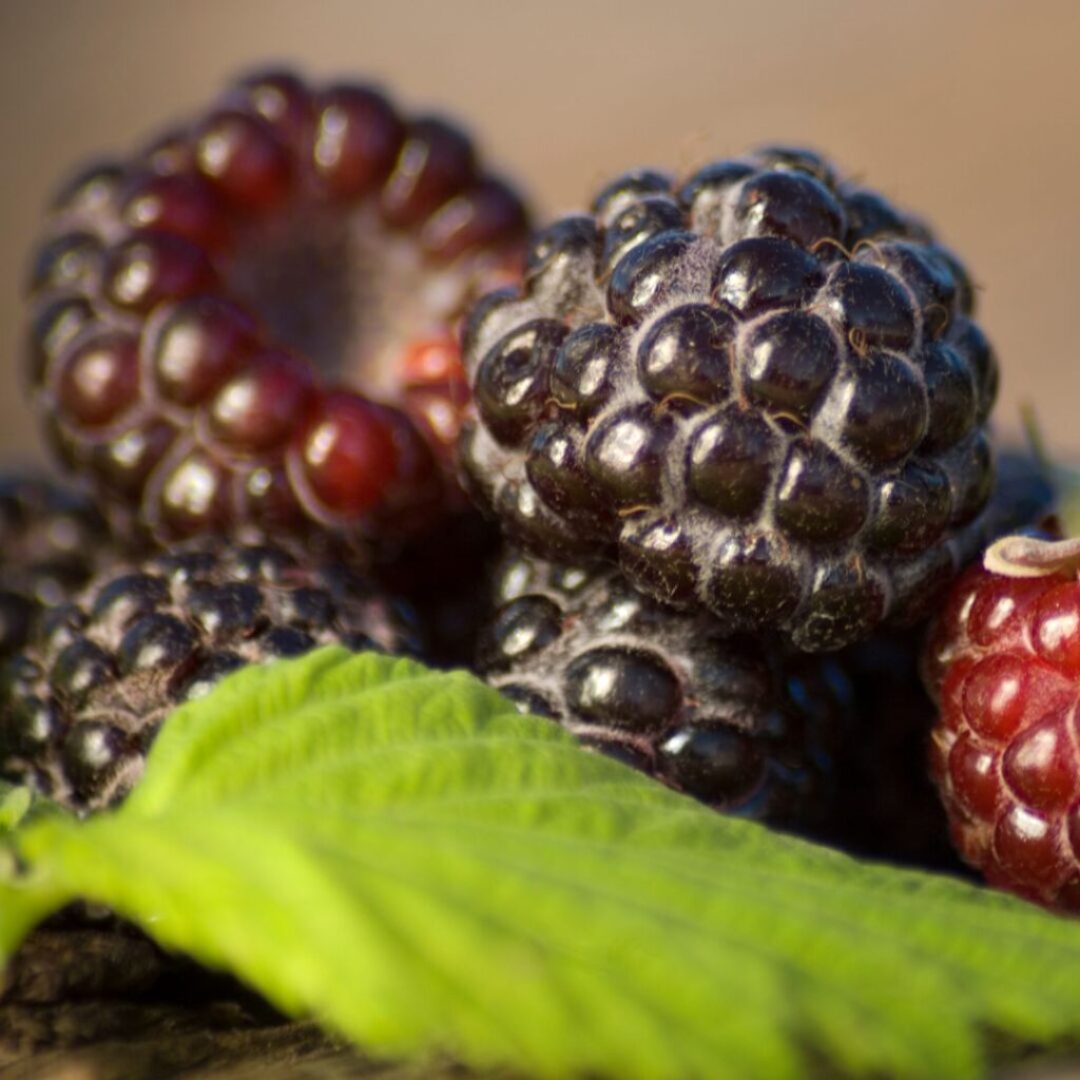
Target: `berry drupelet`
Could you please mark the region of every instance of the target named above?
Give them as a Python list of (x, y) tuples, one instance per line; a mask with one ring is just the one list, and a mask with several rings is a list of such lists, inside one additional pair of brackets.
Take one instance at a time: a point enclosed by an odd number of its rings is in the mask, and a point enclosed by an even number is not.
[(478, 302), (464, 330), (464, 356), (475, 400), (475, 417), (462, 429), (461, 458), (474, 490), (516, 540), (548, 558), (615, 557), (634, 585), (667, 604), (710, 609), (732, 631), (779, 631), (805, 651), (835, 649), (867, 636), (881, 621), (914, 622), (976, 548), (977, 521), (992, 484), (992, 457), (984, 427), (997, 391), (997, 366), (992, 350), (972, 317), (974, 293), (965, 269), (925, 228), (874, 193), (838, 180), (824, 159), (807, 151), (771, 147), (744, 158), (711, 163), (684, 181), (646, 170), (621, 177), (598, 194), (590, 213), (565, 217), (534, 236), (522, 287), (499, 290)]
[(397, 653), (418, 651), (409, 612), (343, 563), (313, 561), (309, 552), (279, 544), (215, 546), (195, 541), (139, 562), (122, 562), (99, 573), (74, 600), (50, 609), (29, 647), (8, 662), (0, 679), (0, 775), (27, 782), (57, 800), (83, 812), (119, 802), (141, 773), (147, 749), (168, 713), (183, 702), (206, 693), (223, 675), (254, 662), (300, 655), (320, 645), (336, 643), (355, 649), (376, 649)]
[(72, 591), (85, 584), (97, 569), (117, 557), (117, 549), (109, 535), (107, 524), (90, 499), (77, 492), (69, 490), (42, 476), (11, 472), (0, 475), (0, 661), (23, 649), (43, 612), (68, 598)]
[(364, 84), (307, 85), (290, 72), (266, 72), (237, 83), (202, 115), (153, 141), (124, 162), (94, 166), (63, 190), (51, 211), (32, 271), (29, 380), (53, 446), (66, 466), (90, 478), (99, 494), (163, 540), (244, 529), (301, 531), (313, 524), (359, 537), (408, 535), (460, 500), (449, 462), (467, 389), (451, 327), (473, 297), (518, 273), (527, 212), (513, 189), (484, 170), (467, 135), (436, 116), (405, 117), (379, 90)]
[(749, 639), (728, 639), (710, 615), (675, 612), (637, 593), (616, 570), (552, 564), (528, 555), (510, 554), (500, 563), (494, 592), (497, 608), (481, 638), (478, 669), (488, 682), (529, 712), (554, 718), (590, 746), (618, 758), (719, 809), (802, 831), (814, 831), (830, 819), (833, 794), (831, 757), (850, 719), (849, 689), (842, 672), (832, 659), (793, 655)]

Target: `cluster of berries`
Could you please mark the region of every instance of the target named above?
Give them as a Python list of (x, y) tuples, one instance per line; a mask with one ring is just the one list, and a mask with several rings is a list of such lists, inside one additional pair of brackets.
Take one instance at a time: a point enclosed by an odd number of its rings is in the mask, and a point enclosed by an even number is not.
[(713, 806), (894, 859), (947, 865), (946, 825), (924, 765), (928, 748), (958, 851), (992, 881), (1061, 908), (1080, 908), (1080, 586), (1073, 561), (1047, 541), (1015, 551), (962, 574), (931, 639), (924, 675), (942, 718), (916, 681), (922, 625), (946, 588), (998, 538), (1042, 520), (1054, 496), (1034, 461), (996, 453), (986, 430), (999, 379), (994, 353), (974, 318), (974, 290), (964, 266), (923, 224), (805, 150), (771, 146), (682, 176), (641, 169), (616, 178), (582, 211), (535, 230), (516, 190), (487, 172), (463, 131), (441, 118), (407, 116), (371, 85), (310, 86), (291, 73), (267, 72), (238, 82), (205, 112), (121, 161), (95, 165), (68, 185), (51, 208), (31, 276), (28, 384), (50, 446), (80, 491), (15, 476), (0, 486), (0, 775), (30, 783), (83, 813), (116, 803), (137, 780), (148, 746), (168, 712), (237, 667), (335, 642), (469, 665), (527, 710), (556, 719), (584, 741)]

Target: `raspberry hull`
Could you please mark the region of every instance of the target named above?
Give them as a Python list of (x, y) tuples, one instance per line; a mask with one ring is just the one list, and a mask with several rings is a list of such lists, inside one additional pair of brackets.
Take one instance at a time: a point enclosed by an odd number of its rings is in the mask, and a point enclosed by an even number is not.
[(991, 573), (979, 566), (969, 569), (956, 584), (930, 638), (924, 660), (924, 681), (939, 703), (940, 717), (931, 742), (931, 768), (947, 811), (954, 843), (963, 858), (995, 885), (1051, 907), (1080, 912), (1080, 731), (1077, 706), (1080, 701), (1080, 584), (1074, 574), (1018, 579)]
[(466, 134), (442, 119), (404, 117), (378, 90), (359, 84), (310, 87), (289, 73), (264, 73), (239, 83), (201, 116), (121, 163), (95, 166), (66, 188), (53, 207), (32, 271), (29, 376), (49, 437), (67, 466), (91, 478), (99, 493), (164, 539), (253, 528), (302, 531), (311, 524), (360, 536), (408, 534), (426, 525), (459, 497), (449, 461), (467, 391), (452, 327), (471, 298), (515, 273), (527, 216), (514, 190), (484, 171)]
[(834, 649), (864, 637), (882, 620), (915, 621), (976, 548), (977, 520), (992, 487), (992, 461), (984, 426), (997, 392), (997, 362), (972, 316), (973, 292), (964, 268), (921, 226), (872, 193), (838, 181), (820, 156), (775, 147), (746, 158), (712, 163), (681, 184), (653, 171), (629, 174), (600, 192), (591, 213), (565, 218), (538, 234), (530, 250), (522, 293), (508, 289), (480, 301), (467, 324), (463, 347), (477, 412), (463, 432), (462, 459), (477, 493), (516, 540), (548, 558), (615, 556), (635, 586), (665, 603), (709, 608), (735, 632), (780, 630), (804, 650)]

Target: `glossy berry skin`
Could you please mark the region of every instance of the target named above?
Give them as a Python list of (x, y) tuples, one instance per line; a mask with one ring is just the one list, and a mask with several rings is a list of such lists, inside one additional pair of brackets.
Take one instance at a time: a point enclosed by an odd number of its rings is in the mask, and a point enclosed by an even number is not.
[(78, 593), (48, 611), (27, 648), (9, 660), (0, 675), (0, 776), (29, 784), (81, 813), (118, 803), (139, 778), (149, 746), (168, 713), (182, 703), (205, 694), (224, 675), (252, 663), (299, 655), (334, 642), (350, 648), (412, 653), (418, 650), (411, 612), (342, 562), (313, 558), (309, 550), (283, 543), (227, 546), (198, 541), (137, 561), (120, 560), (105, 568)]
[(204, 534), (333, 531), (370, 546), (410, 537), (465, 503), (453, 473), (452, 454), (468, 392), (453, 328), (472, 298), (519, 274), (527, 213), (517, 192), (485, 171), (468, 136), (444, 119), (404, 116), (380, 90), (364, 84), (309, 85), (292, 73), (270, 71), (239, 81), (203, 113), (120, 163), (93, 166), (61, 192), (49, 214), (30, 275), (29, 384), (60, 462), (91, 480), (103, 502), (127, 509), (130, 523), (164, 542)]
[(997, 370), (992, 351), (972, 318), (972, 289), (964, 268), (922, 226), (871, 193), (841, 181), (818, 154), (772, 147), (743, 158), (709, 164), (684, 181), (650, 170), (625, 175), (600, 192), (589, 213), (567, 217), (534, 235), (522, 288), (491, 295), (475, 307), (464, 334), (464, 353), (477, 413), (463, 431), (461, 458), (475, 491), (516, 541), (549, 558), (614, 558), (636, 587), (666, 603), (710, 609), (731, 631), (780, 632), (802, 650), (830, 650), (864, 638), (882, 621), (913, 622), (975, 549), (976, 522), (990, 491), (994, 466), (984, 427), (996, 394)]
[(961, 856), (993, 884), (1045, 905), (1067, 911), (1080, 912), (1080, 729), (1077, 725), (1077, 703), (1080, 698), (1080, 582), (1074, 573), (1032, 578), (1005, 577), (976, 566), (965, 572), (954, 586), (930, 638), (924, 659), (924, 679), (941, 712), (931, 742), (931, 769), (948, 814), (953, 841)]
[(0, 662), (24, 648), (45, 611), (66, 599), (104, 565), (118, 557), (118, 547), (111, 537), (106, 522), (90, 498), (42, 476), (12, 472), (0, 475)]
[(637, 593), (615, 569), (553, 564), (528, 555), (507, 554), (496, 573), (494, 612), (482, 633), (477, 668), (484, 678), (526, 711), (554, 718), (588, 745), (620, 759), (718, 809), (802, 831), (816, 831), (832, 816), (832, 758), (850, 717), (849, 687), (840, 668), (830, 659), (793, 655), (750, 639), (728, 639), (712, 617), (674, 612)]

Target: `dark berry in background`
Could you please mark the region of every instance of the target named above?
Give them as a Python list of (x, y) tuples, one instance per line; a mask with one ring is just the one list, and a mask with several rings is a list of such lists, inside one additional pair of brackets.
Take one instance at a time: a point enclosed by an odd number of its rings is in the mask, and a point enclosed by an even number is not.
[(873, 192), (840, 180), (826, 161), (809, 151), (771, 147), (743, 158), (711, 163), (684, 180), (651, 170), (627, 174), (600, 191), (589, 212), (562, 218), (533, 237), (523, 286), (493, 293), (474, 308), (463, 342), (477, 416), (463, 431), (462, 460), (474, 489), (514, 539), (550, 558), (614, 557), (635, 586), (666, 603), (710, 609), (732, 632), (780, 632), (804, 651), (835, 649), (865, 637), (882, 622), (916, 622), (974, 550), (994, 471), (985, 426), (998, 386), (993, 350), (973, 318), (974, 292), (966, 270), (926, 228)]
[(89, 479), (98, 495), (162, 541), (205, 533), (232, 534), (243, 528), (297, 532), (313, 526), (367, 539), (408, 537), (462, 502), (449, 463), (467, 393), (453, 329), (471, 298), (518, 272), (527, 212), (515, 190), (489, 173), (465, 132), (441, 117), (406, 115), (379, 90), (367, 84), (308, 85), (289, 72), (265, 72), (241, 81), (200, 115), (156, 137), (127, 159), (88, 168), (57, 197), (45, 225), (30, 280), (29, 382), (50, 441), (64, 465)]
[(373, 570), (383, 588), (406, 601), (415, 613), (421, 629), (425, 661), (433, 666), (445, 668), (460, 667), (471, 668), (475, 659), (479, 632), (490, 608), (489, 588), (492, 568), (500, 550), (500, 538), (498, 528), (477, 513), (460, 513), (447, 518), (433, 534), (422, 536), (404, 545), (392, 560), (379, 563)]
[(183, 545), (140, 562), (121, 562), (102, 571), (71, 601), (54, 606), (42, 620), (30, 647), (7, 662), (0, 680), (0, 776), (28, 783), (75, 810), (93, 810), (119, 802), (141, 775), (146, 753), (163, 720), (179, 704), (203, 695), (226, 674), (253, 663), (301, 655), (319, 646), (337, 643), (353, 649), (406, 653), (418, 651), (411, 612), (342, 562), (313, 560), (310, 551), (281, 544), (223, 545), (202, 543)]
[(72, 591), (83, 585), (99, 567), (117, 557), (117, 549), (109, 534), (107, 524), (90, 498), (40, 475), (13, 471), (0, 474), (0, 661), (12, 655), (26, 644), (43, 612), (67, 599)]
[(835, 794), (832, 758), (850, 723), (850, 689), (840, 667), (829, 658), (808, 657), (748, 639), (728, 639), (711, 616), (675, 612), (636, 592), (615, 569), (555, 564), (522, 554), (508, 554), (499, 566), (494, 589), (495, 611), (482, 637), (477, 669), (488, 682), (529, 712), (554, 718), (589, 746), (611, 755), (720, 810), (812, 833), (833, 817)]
[(891, 862), (955, 872), (963, 869), (950, 841), (947, 819), (928, 771), (930, 733), (937, 718), (936, 707), (919, 682), (919, 657), (925, 626), (902, 631), (881, 631), (837, 657), (852, 683), (857, 721), (856, 734), (846, 741), (837, 757), (839, 800), (833, 841), (850, 853)]
[[(834, 842), (858, 855), (957, 872), (964, 868), (950, 841), (948, 819), (930, 774), (931, 735), (938, 718), (937, 706), (920, 683), (920, 655), (928, 627), (921, 625), (905, 630), (881, 631), (837, 656), (854, 687), (856, 721), (855, 734), (845, 742), (837, 757), (839, 806)], [(1056, 495), (1044, 467), (1029, 453), (1007, 448), (999, 453), (996, 484), (983, 519), (986, 543), (1003, 534), (1034, 526), (1053, 510)]]

